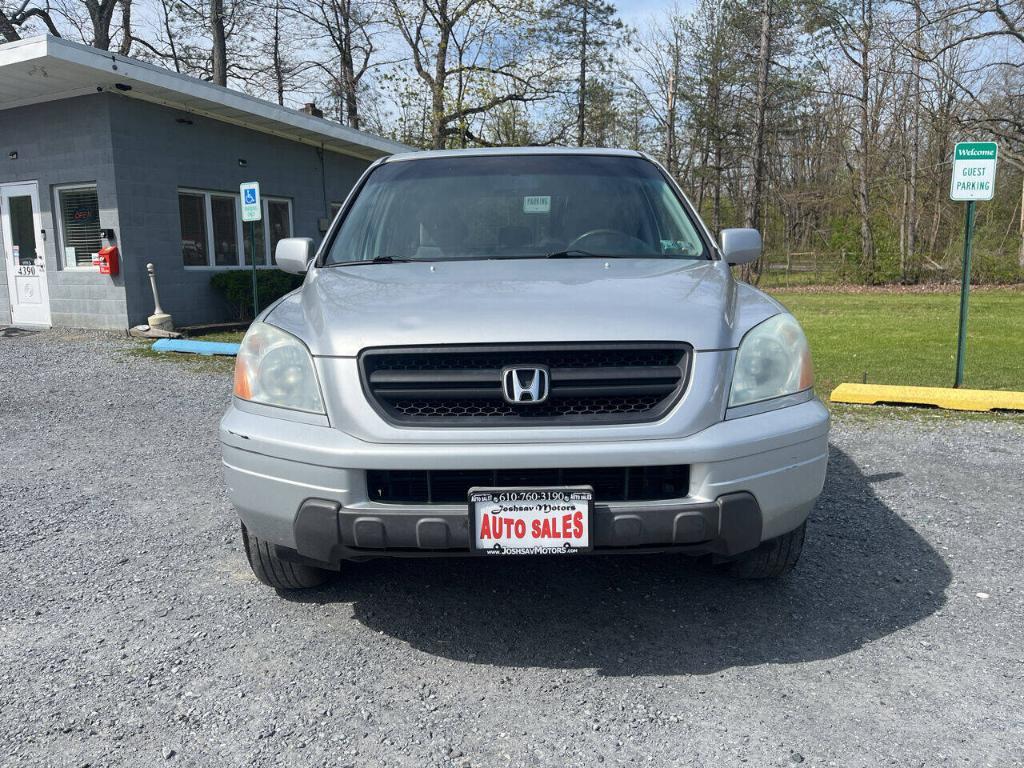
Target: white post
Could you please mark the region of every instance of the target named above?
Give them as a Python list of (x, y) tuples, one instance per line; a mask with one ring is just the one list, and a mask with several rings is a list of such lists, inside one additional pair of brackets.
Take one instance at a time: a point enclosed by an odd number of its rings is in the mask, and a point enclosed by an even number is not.
[(160, 305), (155, 276), (155, 266), (151, 263), (146, 264), (154, 300), (154, 314), (148, 317), (148, 323), (151, 329), (167, 331), (173, 330), (173, 322), (171, 316), (163, 311)]

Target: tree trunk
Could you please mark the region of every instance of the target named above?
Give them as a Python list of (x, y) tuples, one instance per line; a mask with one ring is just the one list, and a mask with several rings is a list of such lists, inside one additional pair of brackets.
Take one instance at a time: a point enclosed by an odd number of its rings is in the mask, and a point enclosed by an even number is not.
[(916, 259), (918, 216), (918, 168), (920, 161), (921, 66), (922, 26), (923, 20), (920, 2), (915, 2), (915, 48), (912, 69), (911, 142), (906, 241), (905, 250), (906, 258), (901, 277), (905, 283), (910, 279), (910, 270), (916, 270)]
[(443, 149), (445, 145), (444, 126), (442, 122), (443, 117), (444, 97), (443, 88), (439, 85), (435, 84), (431, 89), (431, 148), (436, 149)]
[(361, 119), (359, 113), (355, 81), (351, 56), (347, 56), (347, 63), (343, 66), (347, 67), (344, 98), (345, 104), (346, 122), (351, 128), (359, 129), (361, 125)]
[(861, 250), (861, 260), (866, 282), (871, 283), (875, 282), (874, 248), (870, 219), (871, 211), (869, 185), (871, 151), (872, 147), (869, 109), (870, 109), (871, 64), (870, 57), (871, 51), (873, 11), (873, 0), (861, 0), (863, 23), (861, 44), (860, 79), (860, 107), (859, 166), (857, 199), (860, 218)]
[[(946, 160), (945, 153), (951, 139), (950, 115), (948, 102), (943, 102), (932, 123), (936, 134), (933, 144), (938, 149), (930, 160), (932, 168), (939, 167)], [(942, 220), (942, 212), (944, 197), (948, 192), (949, 184), (947, 179), (937, 176), (934, 186), (934, 195), (932, 201), (932, 220), (930, 230), (928, 234), (928, 257), (933, 260), (936, 258), (938, 237)]]
[(899, 253), (899, 265), (901, 281), (905, 282), (905, 277), (907, 270), (907, 250), (909, 223), (909, 212), (910, 184), (907, 176), (905, 176), (902, 191), (900, 206), (900, 221), (898, 251)]
[(704, 197), (704, 187), (706, 183), (707, 163), (710, 154), (713, 150), (714, 163), (713, 212), (713, 233), (717, 238), (720, 225), (721, 146), (720, 125), (720, 106), (721, 86), (719, 76), (720, 70), (719, 47), (716, 39), (714, 59), (712, 59), (705, 113), (704, 140), (705, 140), (703, 156), (700, 203), (698, 211), (702, 209)]
[(670, 175), (675, 176), (676, 171), (675, 160), (676, 151), (675, 146), (675, 135), (676, 129), (675, 88), (678, 56), (674, 48), (673, 57), (673, 70), (669, 75), (666, 111), (666, 123), (665, 152), (666, 168)]
[(672, 31), (671, 68), (669, 72), (667, 88), (665, 152), (666, 168), (670, 174), (675, 177), (678, 170), (677, 157), (678, 153), (676, 132), (677, 126), (677, 91), (679, 87), (679, 82), (681, 65), (680, 58), (680, 36), (677, 23), (673, 22)]
[(587, 68), (588, 44), (589, 0), (582, 0), (582, 18), (580, 44), (580, 64), (578, 88), (577, 138), (579, 147), (585, 146), (586, 108)]
[(356, 129), (360, 129), (360, 117), (358, 108), (357, 89), (354, 61), (352, 51), (352, 10), (350, 2), (345, 2), (343, 6), (342, 23), (342, 48), (340, 58), (341, 78), (345, 110), (346, 122), (349, 126)]
[(697, 209), (698, 213), (702, 213), (706, 194), (708, 164), (710, 160), (710, 151), (709, 132), (705, 129), (702, 139), (702, 147), (700, 155), (700, 166), (699, 177), (697, 181), (698, 188), (697, 195)]
[[(447, 66), (447, 56), (451, 33), (451, 28), (441, 22), (436, 56), (434, 77), (431, 86), (431, 146), (435, 149), (443, 149), (445, 145), (444, 120), (445, 88), (448, 71)], [(447, 19), (447, 4), (442, 2), (439, 16), (443, 19)]]
[(21, 39), (20, 35), (15, 28), (5, 13), (0, 8), (0, 35), (2, 35), (7, 42), (14, 42)]
[(714, 156), (715, 172), (715, 179), (713, 188), (712, 232), (716, 238), (719, 236), (721, 227), (722, 167), (722, 142), (720, 137), (716, 136)]
[[(746, 227), (762, 230), (762, 204), (765, 170), (765, 137), (768, 95), (768, 84), (771, 62), (772, 24), (773, 0), (762, 0), (761, 21), (755, 103), (755, 129), (753, 153), (753, 176), (750, 202), (746, 217)], [(759, 273), (760, 258), (756, 263), (743, 265), (741, 272), (743, 280), (750, 281), (752, 276)]]
[(1020, 232), (1021, 240), (1018, 259), (1019, 267), (1024, 271), (1024, 179), (1022, 179), (1021, 209), (1020, 218)]
[(92, 46), (101, 50), (109, 50), (110, 46), (109, 26), (103, 22), (100, 8), (95, 10), (90, 4), (90, 13), (93, 25), (93, 37)]
[(118, 52), (123, 56), (127, 56), (130, 54), (133, 42), (132, 25), (131, 13), (132, 11), (132, 0), (121, 0), (122, 16), (122, 37)]
[(278, 105), (283, 106), (284, 102), (285, 81), (284, 64), (282, 59), (281, 48), (280, 9), (279, 1), (274, 8), (274, 21), (272, 45), (273, 63), (273, 72), (275, 89)]
[(110, 50), (110, 27), (117, 0), (105, 0), (101, 2), (94, 0), (87, 0), (85, 4), (89, 14), (93, 29), (93, 46), (102, 50)]
[(223, 0), (210, 0), (210, 32), (212, 40), (212, 82), (222, 86), (227, 86), (227, 61), (226, 38), (223, 9)]
[(756, 93), (755, 118), (753, 185), (750, 204), (746, 219), (746, 227), (760, 228), (761, 222), (765, 167), (765, 136), (771, 55), (772, 15), (773, 11), (772, 0), (763, 0), (761, 12), (761, 25)]

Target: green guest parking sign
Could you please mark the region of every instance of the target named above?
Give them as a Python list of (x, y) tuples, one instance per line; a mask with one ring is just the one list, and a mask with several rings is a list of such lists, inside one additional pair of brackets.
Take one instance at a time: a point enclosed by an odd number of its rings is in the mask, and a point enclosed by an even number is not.
[(954, 151), (953, 168), (951, 179), (950, 198), (955, 201), (991, 200), (994, 192), (997, 157), (997, 144), (993, 142), (962, 142), (956, 144)]

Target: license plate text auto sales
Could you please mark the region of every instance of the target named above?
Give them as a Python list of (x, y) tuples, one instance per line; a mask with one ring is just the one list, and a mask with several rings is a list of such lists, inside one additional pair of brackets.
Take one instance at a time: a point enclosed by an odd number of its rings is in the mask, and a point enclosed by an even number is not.
[(591, 548), (591, 514), (593, 502), (593, 490), (589, 487), (568, 487), (564, 488), (530, 488), (510, 489), (474, 488), (469, 491), (470, 516), (474, 530), (473, 544), (476, 549), (492, 554), (570, 554)]

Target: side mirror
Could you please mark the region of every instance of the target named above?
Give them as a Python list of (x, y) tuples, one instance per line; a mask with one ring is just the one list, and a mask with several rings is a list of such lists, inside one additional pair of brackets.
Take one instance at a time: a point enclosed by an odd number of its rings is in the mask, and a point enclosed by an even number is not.
[(759, 230), (748, 228), (723, 229), (720, 234), (721, 248), (724, 259), (731, 265), (737, 265), (750, 263), (758, 259), (762, 253), (762, 239)]
[(309, 238), (294, 238), (282, 238), (277, 244), (275, 251), (276, 266), (284, 272), (294, 274), (305, 274), (308, 264), (313, 255), (313, 240)]

